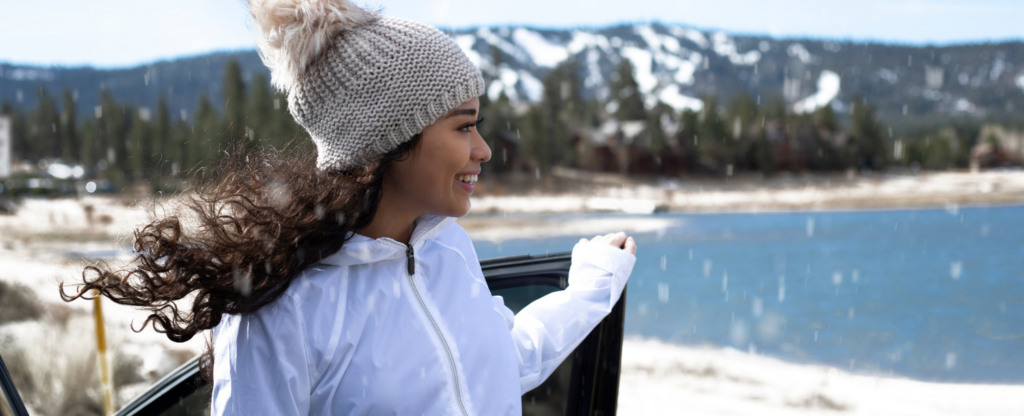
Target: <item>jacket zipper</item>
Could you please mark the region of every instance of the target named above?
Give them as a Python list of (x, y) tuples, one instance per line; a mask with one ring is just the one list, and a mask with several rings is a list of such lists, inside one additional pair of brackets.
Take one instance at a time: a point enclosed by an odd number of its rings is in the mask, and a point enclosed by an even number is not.
[(413, 245), (407, 245), (407, 270), (410, 277), (415, 273), (415, 263)]
[[(438, 324), (434, 318), (430, 313), (414, 281), (415, 265), (415, 260), (413, 246), (414, 242), (410, 241), (410, 244), (403, 244), (406, 246), (408, 278), (414, 293), (420, 305), (433, 327), (444, 348), (448, 358), (453, 378), (454, 385), (458, 403), (461, 411), (464, 416), (469, 416), (462, 397), (461, 387), (456, 369), (456, 365), (453, 354), (449, 345), (442, 333)], [(436, 227), (436, 224), (430, 228)]]
[(412, 245), (408, 245), (408, 268), (410, 273), (408, 277), (411, 286), (416, 297), (435, 330), (444, 347), (448, 357), (451, 369), (458, 402), (463, 415), (468, 416), (468, 413), (463, 402), (461, 387), (456, 369), (455, 361), (450, 347), (447, 342), (434, 318), (430, 313), (414, 281), (414, 261)]

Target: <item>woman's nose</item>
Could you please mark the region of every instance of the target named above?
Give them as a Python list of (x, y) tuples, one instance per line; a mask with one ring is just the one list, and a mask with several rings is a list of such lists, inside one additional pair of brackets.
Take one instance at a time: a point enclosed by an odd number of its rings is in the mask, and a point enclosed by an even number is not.
[(478, 132), (474, 132), (474, 142), (470, 157), (474, 160), (479, 160), (481, 163), (489, 161), (492, 155), (490, 147)]

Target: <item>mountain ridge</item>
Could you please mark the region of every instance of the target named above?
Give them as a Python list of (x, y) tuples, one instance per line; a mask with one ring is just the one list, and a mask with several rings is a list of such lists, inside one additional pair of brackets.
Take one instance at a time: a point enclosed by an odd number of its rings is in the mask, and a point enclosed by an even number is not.
[[(616, 64), (623, 59), (631, 61), (647, 105), (662, 102), (678, 110), (700, 110), (703, 97), (714, 95), (726, 101), (739, 93), (765, 100), (783, 100), (791, 111), (808, 111), (830, 103), (841, 115), (855, 95), (877, 108), (881, 120), (895, 124), (949, 117), (959, 117), (991, 120), (1012, 120), (1024, 107), (1024, 41), (1007, 41), (935, 46), (737, 34), (662, 23), (634, 23), (590, 28), (557, 29), (515, 25), (466, 28), (448, 32), (480, 68), (489, 82), (488, 95), (492, 98), (503, 92), (515, 101), (535, 102), (540, 99), (541, 80), (552, 68), (571, 57), (581, 64), (576, 71), (583, 83), (584, 97), (608, 102), (607, 89)], [(109, 90), (118, 101), (152, 108), (161, 94), (166, 96), (172, 112), (187, 119), (204, 91), (220, 107), (220, 86), (224, 65), (231, 59), (238, 61), (248, 82), (255, 73), (268, 73), (254, 50), (235, 50), (163, 60), (128, 68), (52, 67), (0, 63), (0, 99), (26, 109), (34, 105), (37, 87), (42, 86), (55, 96), (65, 88), (74, 90), (81, 117), (87, 117), (98, 101), (100, 88)]]

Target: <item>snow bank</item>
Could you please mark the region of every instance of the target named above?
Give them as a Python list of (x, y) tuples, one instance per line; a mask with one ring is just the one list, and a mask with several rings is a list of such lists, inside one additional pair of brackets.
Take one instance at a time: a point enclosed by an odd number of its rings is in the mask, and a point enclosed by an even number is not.
[(577, 236), (581, 238), (590, 238), (597, 235), (623, 231), (628, 234), (660, 231), (681, 224), (679, 220), (660, 218), (632, 217), (567, 220), (563, 218), (527, 218), (517, 217), (509, 219), (501, 217), (463, 217), (457, 222), (465, 228), (472, 239), (476, 241), (488, 241), (496, 243), (513, 239), (538, 239), (562, 236)]
[(795, 364), (768, 357), (741, 352), (731, 348), (687, 347), (668, 344), (654, 340), (628, 338), (624, 343), (618, 412), (623, 415), (667, 415), (688, 414), (711, 415), (801, 415), (831, 413), (856, 415), (1024, 415), (1024, 386), (926, 383), (907, 379), (855, 374), (824, 366)]
[(819, 76), (816, 93), (794, 104), (794, 111), (798, 113), (807, 113), (812, 112), (830, 103), (837, 96), (840, 91), (841, 78), (837, 73), (827, 70), (823, 70)]
[[(679, 91), (679, 87), (676, 85), (670, 85), (660, 91), (657, 95), (658, 99), (678, 111), (689, 110), (696, 112), (700, 112), (703, 108), (704, 105), (702, 100), (684, 95)], [(691, 70), (691, 78), (692, 76), (692, 68)]]
[(590, 181), (588, 193), (572, 192), (552, 194), (471, 197), (472, 214), (595, 212), (651, 213), (663, 210), (687, 212), (751, 212), (785, 210), (934, 207), (987, 204), (1024, 203), (1024, 171), (950, 172), (910, 174), (876, 174), (869, 176), (819, 176), (781, 175), (767, 179), (754, 176), (734, 177), (727, 182), (723, 180), (667, 180), (662, 183), (630, 183), (628, 178), (611, 174), (594, 174), (563, 169), (566, 173), (559, 176), (570, 180)]

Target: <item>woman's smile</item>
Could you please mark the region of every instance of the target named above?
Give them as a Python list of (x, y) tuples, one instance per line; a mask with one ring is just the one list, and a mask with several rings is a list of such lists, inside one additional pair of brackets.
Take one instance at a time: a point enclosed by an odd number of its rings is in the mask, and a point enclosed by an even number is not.
[(475, 170), (477, 171), (461, 173), (455, 176), (455, 182), (463, 189), (470, 193), (474, 191), (480, 170)]

